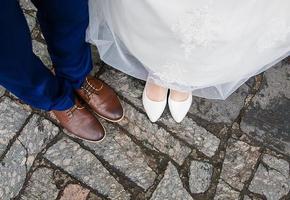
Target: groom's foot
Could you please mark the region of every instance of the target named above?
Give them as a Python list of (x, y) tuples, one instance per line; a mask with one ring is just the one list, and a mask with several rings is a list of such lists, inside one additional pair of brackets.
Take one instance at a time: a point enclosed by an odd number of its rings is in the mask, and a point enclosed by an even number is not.
[(81, 88), (76, 91), (79, 96), (83, 99), (96, 114), (105, 119), (109, 121), (116, 122), (120, 121), (123, 118), (124, 114), (122, 106), (119, 99), (117, 95), (112, 88), (110, 88), (107, 84), (102, 81), (91, 76), (87, 76)]
[(63, 111), (59, 111), (53, 110), (52, 112), (53, 114), (59, 122), (61, 126), (62, 126), (69, 131), (72, 135), (72, 136), (91, 142), (99, 142), (104, 139), (105, 135), (105, 131), (103, 127), (99, 121), (95, 118), (93, 114), (88, 111), (80, 102), (79, 100), (76, 100), (76, 104), (71, 108), (67, 110)]

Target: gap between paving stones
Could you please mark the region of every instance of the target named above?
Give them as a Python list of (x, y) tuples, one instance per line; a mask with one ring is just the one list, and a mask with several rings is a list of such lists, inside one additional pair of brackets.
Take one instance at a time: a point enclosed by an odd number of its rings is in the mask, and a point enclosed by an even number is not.
[[(33, 113), (32, 113), (30, 117), (31, 117)], [(258, 162), (256, 165), (258, 166)], [(29, 121), (29, 120), (30, 119), (26, 120)], [(137, 145), (139, 146), (138, 143)], [(146, 146), (145, 148), (147, 149)], [(253, 174), (255, 173), (254, 171)], [(48, 144), (47, 146), (49, 146)], [(21, 131), (20, 130), (20, 132), (21, 132)], [(249, 182), (250, 182), (250, 181), (249, 180)]]
[[(225, 151), (228, 145), (227, 143), (228, 141), (231, 137), (233, 133), (232, 132), (231, 128), (230, 128), (226, 135), (224, 140), (221, 140), (220, 149), (219, 147), (219, 152), (216, 154), (220, 154), (220, 151), (221, 153), (223, 148), (224, 149), (224, 153), (222, 153), (224, 155), (221, 155), (222, 159), (220, 163), (220, 169), (222, 169), (223, 162), (225, 157)], [(143, 113), (144, 114), (142, 110), (137, 107), (133, 104), (127, 99), (123, 97), (122, 99), (127, 103), (132, 106), (139, 112)], [(248, 104), (246, 104), (246, 99), (247, 101), (248, 97), (246, 97), (244, 106), (243, 107), (240, 112), (239, 116), (237, 118), (233, 123), (237, 121), (243, 114), (243, 110), (247, 109), (244, 107)], [(219, 170), (217, 177), (212, 176), (214, 177), (212, 178), (216, 178), (214, 179), (218, 180), (221, 172), (221, 170)], [(164, 126), (163, 123), (161, 126), (165, 127)], [(252, 99), (254, 95), (253, 94), (251, 99)], [(250, 94), (248, 96), (252, 94), (250, 92)], [(179, 139), (180, 141), (180, 138), (176, 138)]]
[(25, 127), (29, 122), (33, 115), (32, 111), (27, 118), (21, 127), (16, 133), (12, 139), (10, 139), (6, 148), (2, 155), (0, 157), (0, 164), (6, 156), (9, 151), (14, 143), (18, 138)]
[(44, 156), (56, 165), (56, 166), (60, 167), (66, 171), (71, 174), (79, 180), (83, 182), (97, 190), (101, 193), (111, 198), (122, 199), (128, 199), (130, 195), (130, 191), (125, 191), (123, 186), (115, 179), (112, 173), (107, 170), (96, 156), (82, 146), (66, 137), (48, 150)]
[(144, 192), (143, 188), (142, 188), (132, 181), (127, 177), (126, 177), (124, 173), (123, 173), (119, 170), (106, 161), (105, 159), (96, 154), (94, 150), (91, 149), (87, 146), (80, 140), (79, 139), (68, 136), (64, 136), (66, 137), (80, 145), (81, 148), (89, 152), (96, 157), (96, 159), (100, 161), (104, 167), (117, 182), (123, 186), (125, 190), (131, 194), (131, 196), (138, 195), (141, 193), (145, 193)]
[[(105, 168), (116, 180), (118, 182), (123, 186), (125, 190), (129, 191), (129, 193), (132, 192), (132, 196), (137, 190), (137, 193), (143, 192), (143, 189), (130, 180), (121, 172), (117, 169), (114, 168), (114, 166), (112, 166), (106, 161), (102, 158), (100, 156), (96, 155), (94, 151), (85, 145), (84, 145), (82, 141), (76, 138), (71, 137), (67, 135), (64, 133), (64, 129), (56, 123), (54, 119), (50, 118), (50, 122), (51, 120), (55, 125), (59, 127), (61, 131), (60, 132), (60, 137), (52, 142), (48, 145), (46, 147), (40, 154), (41, 157), (44, 157), (43, 156), (47, 150), (59, 141), (65, 137), (70, 139), (80, 145), (83, 149), (88, 151), (94, 155), (102, 164)], [(57, 168), (60, 169), (62, 168), (58, 167), (48, 160), (46, 159), (49, 162)], [(129, 187), (132, 186), (134, 187)]]
[[(221, 142), (223, 141), (224, 143), (222, 148), (222, 144), (220, 144), (220, 148), (219, 148), (216, 154), (217, 157), (212, 159), (215, 161), (216, 160), (218, 156), (223, 154), (220, 149), (221, 147), (221, 150), (224, 146), (224, 148), (226, 151), (228, 139), (233, 135), (232, 130), (232, 128), (228, 131), (226, 136), (222, 138)], [(148, 148), (145, 146), (141, 146), (133, 140), (143, 151), (143, 147), (147, 151)], [(191, 158), (189, 157), (187, 157), (184, 162), (185, 164), (187, 160), (187, 158), (189, 162)], [(223, 163), (223, 160), (219, 160), (221, 161), (217, 161), (217, 164)], [(240, 112), (239, 116), (243, 117), (243, 114), (244, 113)], [(247, 102), (246, 101), (243, 108), (247, 109), (245, 107)], [(256, 144), (256, 142), (252, 142), (254, 143), (250, 145), (252, 145)], [(259, 146), (264, 146), (259, 143), (258, 147)], [(258, 166), (259, 164), (259, 160), (256, 164)], [(255, 171), (252, 171), (253, 175), (255, 174)], [(251, 100), (249, 101), (251, 101), (256, 94), (251, 98)], [(129, 104), (132, 106), (134, 106), (134, 104)], [(271, 149), (273, 152), (277, 152), (275, 151)], [(104, 70), (103, 67), (100, 69)], [(235, 121), (237, 120), (238, 122), (238, 117)], [(104, 72), (99, 73), (101, 74)], [(243, 110), (242, 108), (241, 112)], [(281, 154), (280, 151), (279, 154)], [(180, 138), (175, 138), (178, 139)], [(250, 179), (249, 182), (250, 184)], [(205, 119), (204, 121), (206, 121)], [(59, 134), (61, 134), (60, 132)], [(129, 133), (128, 135), (130, 135)], [(57, 169), (59, 169), (58, 167)], [(257, 170), (256, 168), (255, 170)], [(244, 188), (246, 188), (245, 186)], [(246, 99), (247, 101), (247, 98)], [(203, 125), (202, 126), (203, 128)], [(79, 145), (79, 142), (78, 143)], [(157, 156), (157, 153), (156, 154)], [(290, 192), (289, 193), (290, 195)]]
[[(43, 155), (49, 147), (54, 145), (56, 143), (62, 138), (61, 133), (62, 132), (59, 132), (42, 150), (42, 151), (37, 154), (30, 168), (27, 172), (25, 180), (22, 187), (19, 192), (14, 198), (15, 200), (20, 199), (21, 195), (24, 191), (25, 190), (30, 179), (32, 175), (39, 167), (39, 166), (35, 164), (39, 162), (39, 160), (43, 159)], [(61, 130), (60, 128), (59, 130)]]
[[(184, 144), (191, 149), (193, 149), (199, 153), (197, 154), (203, 155), (201, 156), (209, 160), (209, 157), (198, 149), (194, 144), (189, 144), (186, 140), (179, 137), (174, 133), (170, 130), (169, 130), (167, 126), (161, 122), (156, 122), (155, 125), (156, 125), (160, 128), (164, 129), (169, 135), (178, 141)], [(124, 103), (129, 105), (130, 106), (138, 112), (143, 115), (146, 116), (146, 113), (141, 109), (137, 106), (132, 103), (131, 101), (124, 97), (120, 94), (117, 94), (122, 98), (120, 98)], [(119, 127), (123, 129), (127, 134), (129, 137), (133, 137), (135, 138), (134, 141), (138, 140), (140, 142), (137, 142), (146, 148), (149, 148), (145, 146), (144, 146), (141, 141), (134, 136), (123, 127), (119, 123)], [(174, 160), (166, 154), (158, 150), (158, 153), (160, 153), (167, 157), (175, 163), (178, 161)]]
[[(191, 154), (185, 161), (183, 165), (181, 167), (177, 167), (178, 171), (179, 171), (181, 180), (186, 189), (187, 189), (194, 199), (197, 200), (213, 199), (213, 198), (215, 194), (215, 190), (218, 183), (219, 175), (221, 170), (220, 167), (220, 163), (214, 162), (213, 160), (209, 160), (197, 157), (193, 157)], [(192, 161), (197, 161), (207, 163), (213, 166), (213, 171), (211, 177), (210, 184), (208, 188), (205, 192), (197, 194), (190, 191), (189, 181), (190, 177), (190, 169)]]
[(241, 191), (240, 192), (242, 198), (243, 198), (247, 195), (251, 193), (249, 190), (249, 187), (256, 173), (261, 162), (265, 152), (265, 149), (263, 148), (261, 148), (261, 153), (254, 167), (248, 180), (244, 182), (244, 185)]
[[(163, 154), (149, 149), (145, 146), (133, 136), (127, 132), (127, 130), (123, 127), (115, 123), (107, 122), (109, 124), (114, 125), (125, 133), (132, 141), (132, 142), (136, 144), (144, 154), (149, 155), (149, 157), (151, 157), (156, 161), (160, 163), (157, 166), (157, 168), (155, 167), (150, 168), (158, 175), (166, 168), (167, 162), (169, 162), (169, 160), (173, 160), (167, 155), (166, 154), (162, 155), (159, 154)], [(80, 145), (85, 149), (88, 150), (99, 159), (104, 159), (98, 155), (88, 146), (84, 144), (82, 140), (75, 138), (72, 137), (65, 134), (64, 135)], [(104, 160), (105, 164), (109, 166), (112, 166)], [(125, 175), (124, 177), (127, 179), (128, 179)], [(113, 170), (117, 170), (115, 169), (110, 169)], [(157, 171), (155, 170), (153, 169), (157, 169)]]
[[(61, 135), (64, 133), (60, 132), (50, 143), (46, 145), (42, 152), (39, 153), (38, 157), (42, 157), (43, 155), (46, 151), (49, 148), (59, 141), (63, 136)], [(48, 117), (45, 113), (37, 111), (33, 111), (31, 114), (32, 117), (35, 113), (39, 114), (39, 115), (49, 119), (55, 125), (61, 130), (63, 130), (55, 121)], [(22, 188), (20, 191), (20, 193), (25, 189), (26, 185), (30, 178), (32, 174), (35, 170), (30, 169), (30, 170)], [(120, 180), (128, 179), (127, 177), (120, 173), (119, 172), (117, 177), (117, 175), (113, 176), (119, 180), (122, 179)], [(113, 172), (119, 171), (115, 169), (111, 169), (109, 164), (106, 164), (104, 165), (108, 171)], [(79, 140), (74, 138), (70, 138), (79, 144), (84, 148), (82, 141)], [(130, 181), (131, 180), (126, 180), (129, 182), (125, 184), (126, 185), (131, 184), (135, 185), (135, 183)], [(96, 156), (95, 153), (93, 153), (92, 150), (88, 148), (85, 149), (87, 150), (89, 149), (91, 153), (95, 156)], [(130, 186), (126, 187), (123, 187), (128, 190), (132, 190)], [(124, 186), (124, 184), (125, 183), (120, 183), (120, 184)], [(98, 160), (102, 160), (98, 157), (97, 158)], [(104, 159), (102, 163), (104, 164)], [(29, 121), (29, 120), (30, 119), (26, 120)], [(137, 145), (139, 146), (138, 143)], [(142, 147), (141, 149), (143, 150)], [(137, 187), (139, 186), (134, 186)], [(140, 187), (139, 189), (141, 189)], [(151, 154), (152, 156), (152, 153)], [(156, 154), (157, 156), (157, 153)], [(108, 169), (109, 167), (109, 170)]]
[[(78, 180), (79, 179), (75, 177), (61, 168), (57, 166), (47, 159), (45, 157), (39, 156), (35, 161), (33, 166), (33, 170), (31, 170), (29, 179), (27, 181), (25, 185), (25, 187), (23, 187), (21, 191), (14, 199), (15, 200), (20, 200), (21, 198), (21, 196), (27, 187), (27, 186), (32, 175), (35, 171), (41, 168), (45, 168), (53, 170), (53, 177), (55, 181), (55, 177), (54, 173), (57, 171), (61, 172), (63, 174), (68, 177), (74, 181), (69, 181), (62, 187), (57, 189), (59, 189), (60, 190), (57, 198), (56, 199), (56, 200), (60, 198), (61, 198), (61, 191), (64, 190), (67, 185), (72, 184), (77, 184), (81, 186), (90, 190), (90, 192), (92, 192), (96, 194), (102, 198), (106, 200), (110, 200), (107, 197), (101, 194), (93, 188), (92, 188), (88, 185)], [(57, 183), (54, 184), (57, 186)]]
[[(252, 174), (253, 176), (255, 173), (256, 169), (257, 170), (256, 167)], [(257, 167), (259, 164), (259, 160), (256, 164)], [(33, 113), (28, 117), (29, 119), (31, 117)], [(246, 190), (244, 189), (248, 187), (245, 186), (243, 190)], [(251, 181), (252, 180), (247, 181), (250, 183)], [(24, 124), (23, 128), (25, 126)], [(281, 154), (280, 151), (279, 154)], [(137, 145), (139, 146), (138, 143)], [(145, 148), (147, 149), (146, 146)], [(273, 151), (272, 148), (271, 150)], [(29, 121), (28, 119), (27, 121)], [(177, 139), (179, 139), (178, 137)], [(227, 146), (226, 144), (225, 146)], [(261, 146), (260, 144), (259, 146)], [(274, 152), (276, 152), (275, 150)], [(20, 132), (21, 132), (21, 131), (20, 130)], [(135, 142), (135, 141), (134, 140), (134, 142)], [(251, 145), (252, 145), (252, 144), (251, 143)], [(48, 146), (48, 145), (47, 144), (47, 146)], [(58, 169), (59, 169), (59, 168), (58, 167)]]
[[(166, 124), (163, 123), (159, 121), (153, 123), (159, 126), (159, 127), (164, 129), (167, 132), (173, 137), (179, 141), (183, 142), (184, 143), (188, 146), (195, 149), (196, 150), (200, 152), (204, 157), (209, 157), (202, 152), (193, 144), (188, 143), (186, 140), (179, 137), (174, 133), (170, 130), (169, 129)], [(135, 109), (140, 113), (146, 116), (147, 116), (146, 112), (145, 111), (141, 109), (128, 99), (125, 97), (120, 93), (117, 94), (120, 96), (121, 96), (121, 100), (128, 104)], [(207, 131), (220, 139), (220, 138), (219, 134), (215, 134), (209, 130), (207, 130), (204, 126), (200, 126), (201, 127), (205, 129)], [(224, 129), (224, 124), (220, 125), (218, 131), (219, 133), (223, 127)], [(199, 126), (199, 124), (199, 123), (192, 118), (191, 119)], [(203, 120), (202, 118), (201, 120)]]

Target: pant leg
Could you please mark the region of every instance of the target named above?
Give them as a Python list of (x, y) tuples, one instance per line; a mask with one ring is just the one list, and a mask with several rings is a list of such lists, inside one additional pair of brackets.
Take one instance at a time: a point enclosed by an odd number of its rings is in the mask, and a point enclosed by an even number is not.
[(47, 43), (49, 52), (53, 63), (55, 67), (56, 76), (69, 80), (75, 89), (79, 88), (82, 84), (85, 78), (92, 68), (92, 63), (90, 46), (85, 40), (86, 31), (89, 21), (88, 4), (88, 0), (32, 0), (38, 10), (38, 19), (43, 33)]
[(33, 52), (29, 29), (21, 9), (17, 0), (2, 0), (0, 8), (0, 28), (1, 26), (0, 35), (0, 85), (2, 85), (17, 96), (22, 100), (34, 107), (46, 110), (50, 110), (54, 109), (59, 110), (64, 110), (70, 107), (74, 104), (74, 98), (73, 89), (69, 82), (55, 76), (50, 72)]

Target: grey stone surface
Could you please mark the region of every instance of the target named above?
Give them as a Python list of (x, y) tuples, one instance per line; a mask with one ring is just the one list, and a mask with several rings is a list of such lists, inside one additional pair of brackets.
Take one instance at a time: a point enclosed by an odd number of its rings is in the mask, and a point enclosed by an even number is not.
[(26, 20), (30, 30), (32, 32), (36, 25), (36, 20), (35, 16), (34, 16), (31, 14), (24, 13), (25, 15)]
[(221, 174), (221, 178), (230, 185), (235, 188), (239, 190), (242, 190), (245, 182), (246, 181), (250, 178), (252, 170), (253, 170), (256, 163), (260, 155), (259, 149), (261, 148), (257, 147), (251, 146), (243, 142), (230, 139), (232, 140), (229, 140), (224, 162)]
[(243, 200), (250, 200), (252, 199), (248, 196), (244, 196)]
[(33, 51), (41, 60), (46, 66), (52, 66), (52, 64), (47, 48), (47, 46), (40, 42), (35, 40), (32, 40), (33, 50)]
[(238, 116), (244, 104), (244, 101), (248, 93), (249, 89), (247, 85), (244, 85), (240, 87), (240, 88), (224, 101), (220, 100), (211, 100), (195, 97), (193, 97), (193, 103), (189, 112), (192, 114), (210, 122), (219, 123), (232, 123)]
[(176, 162), (181, 165), (184, 161), (191, 151), (192, 150), (183, 143), (184, 142), (179, 141), (172, 136), (166, 130), (159, 126), (150, 122), (144, 114), (140, 113), (134, 108), (128, 104), (123, 102), (124, 107), (125, 111), (125, 116), (124, 120), (119, 123), (131, 134), (144, 143), (150, 148), (154, 150), (159, 151), (168, 155)]
[(241, 124), (241, 128), (244, 132), (253, 137), (257, 140), (286, 154), (290, 155), (290, 99), (290, 81), (289, 77), (290, 71), (290, 64), (285, 62), (281, 62), (274, 67), (267, 71), (264, 76), (264, 80), (261, 91), (256, 95), (249, 109), (246, 113)]
[(59, 191), (59, 189), (57, 188), (53, 179), (53, 172), (51, 169), (45, 168), (39, 168), (34, 172), (27, 185), (20, 199), (23, 200), (53, 200), (57, 198)]
[(46, 152), (45, 157), (57, 166), (60, 167), (70, 174), (71, 174), (79, 180), (98, 191), (100, 193), (112, 199), (117, 200), (123, 200), (130, 199), (130, 195), (124, 190), (123, 186), (118, 183), (105, 168), (102, 164), (94, 155), (87, 151), (81, 148), (80, 145), (68, 139), (63, 139), (54, 145)]
[(259, 167), (253, 179), (249, 188), (252, 192), (264, 195), (266, 196), (268, 200), (277, 200), (281, 198), (290, 192), (290, 182), (289, 163), (286, 161), (266, 154), (266, 155), (263, 156), (263, 163), (259, 165)]
[[(160, 121), (179, 137), (185, 140), (190, 144), (194, 145), (201, 151), (208, 156), (213, 156), (218, 147), (219, 143), (219, 139), (207, 131), (203, 128), (197, 125), (194, 121), (187, 118), (179, 125), (173, 121), (172, 117), (167, 113), (162, 116)], [(131, 77), (120, 72), (112, 69), (107, 69), (104, 74), (100, 77), (104, 80), (117, 91), (119, 92), (139, 109), (143, 110), (142, 102), (141, 99), (144, 87), (144, 85), (139, 81), (137, 81)], [(146, 121), (147, 116), (143, 117)]]
[(94, 144), (86, 142), (85, 144), (95, 151), (95, 153), (101, 157), (123, 173), (130, 179), (134, 182), (141, 187), (146, 190), (152, 185), (156, 177), (156, 173), (147, 165), (146, 160), (146, 156), (136, 144), (121, 130), (107, 123), (103, 123), (105, 126), (107, 132), (107, 136), (103, 142), (99, 144)]
[(244, 200), (262, 200), (264, 199), (254, 196), (250, 197), (246, 195), (245, 195), (243, 199)]
[(144, 87), (144, 84), (129, 76), (116, 70), (109, 68), (107, 68), (105, 72), (105, 73), (102, 74), (100, 78), (102, 79), (117, 91), (117, 92), (122, 93), (122, 95), (132, 103), (139, 108), (143, 110), (142, 102), (141, 100)]
[(211, 164), (203, 162), (197, 161), (193, 161), (191, 162), (189, 178), (189, 183), (190, 189), (192, 193), (202, 193), (206, 191), (209, 187), (210, 185), (213, 172), (213, 167)]
[[(77, 143), (65, 138), (54, 137), (59, 133), (59, 129), (43, 117), (36, 115), (31, 117), (22, 131), (20, 131), (32, 111), (29, 107), (16, 103), (3, 95), (4, 91), (0, 86), (0, 200), (12, 199), (21, 191), (19, 196), (22, 200), (35, 199), (66, 199), (91, 200), (112, 199), (117, 200), (136, 199), (184, 200), (193, 198), (205, 200), (214, 198), (220, 200), (243, 199), (248, 200), (275, 199), (279, 199), (288, 193), (289, 198), (289, 157), (276, 154), (266, 147), (270, 147), (290, 156), (289, 122), (290, 108), (290, 83), (289, 58), (267, 72), (261, 88), (251, 103), (251, 98), (245, 99), (249, 92), (249, 87), (255, 87), (255, 82), (253, 78), (243, 86), (225, 101), (206, 100), (201, 98), (195, 97), (189, 114), (181, 124), (175, 123), (167, 110), (159, 121), (154, 124), (149, 121), (144, 111), (141, 100), (144, 83), (125, 74), (103, 65), (95, 48), (93, 48), (93, 62), (95, 67), (91, 73), (93, 75), (102, 74), (101, 78), (114, 88), (123, 100), (126, 116), (124, 120), (118, 124), (104, 123), (108, 133), (107, 137), (101, 144)], [(44, 40), (36, 20), (36, 9), (29, 0), (20, 0), (30, 29), (33, 41), (33, 50), (47, 66), (51, 68), (51, 63)], [(230, 125), (237, 118), (240, 113), (242, 117), (241, 127), (237, 122), (234, 126), (228, 126), (239, 132), (240, 127), (245, 134), (237, 140), (230, 139), (225, 153), (223, 148), (217, 153), (218, 146), (226, 144), (227, 138), (219, 137), (215, 131), (219, 131), (225, 125)], [(257, 161), (260, 157), (259, 147), (266, 153), (257, 167)], [(250, 103), (248, 110), (241, 113), (241, 107)], [(38, 154), (40, 159), (46, 158), (52, 163), (48, 164), (46, 159), (34, 161)], [(35, 164), (31, 173), (27, 174), (33, 164)], [(253, 136), (257, 140), (249, 140), (249, 136)], [(220, 177), (218, 172), (221, 164), (222, 166)], [(245, 182), (250, 184), (249, 188), (245, 188)], [(204, 125), (212, 132), (200, 127)], [(167, 160), (171, 160), (165, 171)], [(252, 146), (243, 142), (246, 141), (251, 142)], [(216, 170), (210, 163), (215, 163)], [(175, 165), (180, 169), (180, 175)], [(237, 139), (238, 134), (232, 135)], [(45, 155), (39, 154), (42, 150)], [(190, 179), (187, 183), (187, 174)], [(188, 170), (188, 164), (192, 164)], [(215, 182), (219, 177), (219, 183)], [(30, 179), (25, 182), (26, 177)]]
[(220, 141), (216, 136), (209, 132), (205, 129), (199, 126), (191, 119), (186, 117), (181, 123), (176, 123), (171, 116), (167, 113), (168, 114), (164, 114), (164, 119), (163, 117), (160, 121), (166, 125), (168, 130), (175, 134), (178, 137), (182, 139), (188, 143), (194, 146), (203, 153), (207, 156), (212, 157), (215, 153), (219, 146), (220, 142)]
[(0, 198), (7, 199), (16, 196), (22, 187), (26, 176), (26, 174), (32, 165), (36, 156), (45, 146), (58, 132), (58, 128), (56, 127), (50, 122), (36, 115), (34, 115), (29, 121), (28, 123), (21, 132), (20, 135), (14, 143), (2, 162), (0, 166), (0, 186), (1, 184), (0, 193)]
[(36, 11), (36, 10), (35, 6), (31, 3), (31, 0), (21, 0), (19, 1), (21, 6), (24, 10), (35, 11)]
[(150, 200), (193, 200), (193, 199), (185, 189), (184, 189), (177, 170), (173, 164), (169, 163), (166, 171), (163, 178), (160, 182), (152, 196)]
[(22, 131), (18, 139), (25, 147), (28, 153), (28, 155), (27, 166), (30, 167), (33, 163), (34, 160), (37, 155), (59, 132), (59, 129), (49, 121), (46, 119), (37, 115), (33, 115), (32, 117)]
[(16, 141), (11, 148), (4, 158), (1, 162), (0, 167), (0, 199), (7, 200), (12, 198), (16, 196), (19, 192), (25, 180), (27, 171), (28, 170), (26, 166), (28, 153), (23, 145), (21, 145), (20, 141), (16, 140)]
[(226, 183), (222, 180), (220, 180), (216, 190), (216, 194), (215, 195), (214, 200), (238, 200), (240, 195), (240, 193), (238, 191), (234, 190)]
[(105, 200), (105, 199), (98, 196), (92, 193), (90, 193), (87, 199), (88, 200)]
[(5, 88), (0, 85), (0, 97), (2, 97), (3, 96), (5, 92)]
[[(124, 108), (126, 112), (126, 118), (120, 124), (126, 128), (129, 132), (140, 140), (151, 148), (166, 154), (170, 155), (175, 161), (181, 165), (186, 157), (190, 152), (190, 150), (184, 143), (177, 140), (169, 134), (166, 130), (159, 126), (150, 122), (146, 115), (143, 114), (130, 105), (124, 102)], [(143, 84), (135, 79), (118, 71), (111, 69), (107, 69), (104, 74), (102, 74), (101, 78), (118, 92), (121, 92), (123, 96), (127, 99), (139, 109), (143, 110), (142, 102), (141, 99), (143, 91)], [(202, 137), (204, 129), (198, 127), (193, 124), (192, 130), (189, 134), (184, 133), (180, 135), (181, 138), (186, 138), (190, 137), (189, 143), (195, 143), (201, 147), (203, 151), (209, 155), (209, 156), (213, 154), (215, 149), (216, 143), (216, 138), (210, 138), (215, 140), (212, 141), (213, 147), (207, 147), (209, 139), (211, 135), (207, 134), (208, 138)], [(194, 129), (200, 131), (194, 137), (193, 133)], [(199, 139), (199, 141), (193, 141), (193, 139)], [(179, 137), (181, 131), (176, 135)], [(176, 128), (175, 131), (179, 131)]]
[(27, 106), (24, 106), (11, 101), (9, 98), (4, 97), (4, 98), (0, 103), (0, 156), (2, 155), (6, 148), (9, 142), (16, 134), (21, 128), (25, 122), (31, 111)]

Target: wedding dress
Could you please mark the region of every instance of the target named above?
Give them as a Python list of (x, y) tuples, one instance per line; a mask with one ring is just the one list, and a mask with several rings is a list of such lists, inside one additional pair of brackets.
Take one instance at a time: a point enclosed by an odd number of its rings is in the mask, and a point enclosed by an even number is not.
[(225, 0), (121, 0), (89, 0), (90, 22), (87, 32), (87, 40), (97, 46), (102, 60), (115, 68), (137, 78), (153, 82), (169, 88), (184, 91), (192, 91), (193, 95), (214, 99), (225, 99), (251, 77), (264, 71), (289, 55), (290, 49), (290, 0), (245, 0), (239, 1)]

